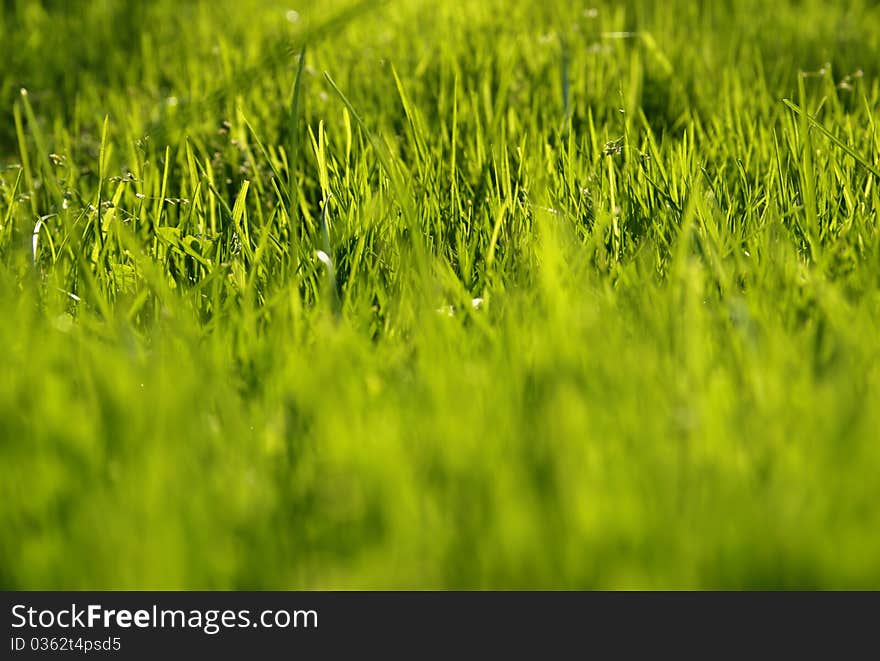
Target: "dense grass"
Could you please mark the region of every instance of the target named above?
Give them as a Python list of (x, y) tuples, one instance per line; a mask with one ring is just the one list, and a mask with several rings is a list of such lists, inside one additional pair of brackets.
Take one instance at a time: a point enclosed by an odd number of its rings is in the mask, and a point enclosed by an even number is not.
[(61, 2), (12, 0), (0, 11), (0, 370), (0, 585), (7, 588), (880, 587), (880, 180), (880, 7), (868, 1), (571, 2), (307, 2), (296, 6), (254, 1)]

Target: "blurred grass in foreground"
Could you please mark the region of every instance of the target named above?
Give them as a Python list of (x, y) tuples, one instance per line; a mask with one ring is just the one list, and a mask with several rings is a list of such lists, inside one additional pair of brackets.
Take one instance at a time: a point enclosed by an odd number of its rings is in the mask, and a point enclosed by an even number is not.
[(293, 7), (271, 2), (6, 2), (0, 15), (4, 65), (0, 70), (0, 370), (0, 586), (7, 588), (621, 588), (880, 587), (880, 245), (878, 223), (880, 9), (866, 1), (841, 9), (822, 2), (616, 2), (574, 7), (564, 2), (312, 2)]

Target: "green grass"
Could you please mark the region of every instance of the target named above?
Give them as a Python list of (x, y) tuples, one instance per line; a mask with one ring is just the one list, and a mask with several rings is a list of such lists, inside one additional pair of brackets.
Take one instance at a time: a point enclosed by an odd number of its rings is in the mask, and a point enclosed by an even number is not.
[(866, 1), (590, 2), (303, 2), (294, 7), (269, 1), (61, 2), (14, 0), (0, 10), (0, 517), (0, 586), (7, 588), (607, 588), (880, 587), (880, 134), (880, 6)]

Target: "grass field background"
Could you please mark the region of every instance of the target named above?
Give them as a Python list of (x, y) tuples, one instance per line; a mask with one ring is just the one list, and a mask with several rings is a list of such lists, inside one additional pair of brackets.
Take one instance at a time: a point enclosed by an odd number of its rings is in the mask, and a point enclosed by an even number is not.
[(13, 0), (0, 9), (0, 582), (3, 588), (603, 588), (880, 587), (880, 134), (880, 5), (868, 1), (568, 2), (405, 0), (386, 2), (77, 2)]

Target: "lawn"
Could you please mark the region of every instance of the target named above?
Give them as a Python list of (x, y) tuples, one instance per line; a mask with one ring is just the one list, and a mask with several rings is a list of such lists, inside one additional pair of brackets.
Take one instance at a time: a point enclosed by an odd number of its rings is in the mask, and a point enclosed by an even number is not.
[(113, 588), (880, 588), (880, 6), (867, 0), (588, 1), (464, 0), (131, 1), (9, 0), (0, 13), (0, 588)]

